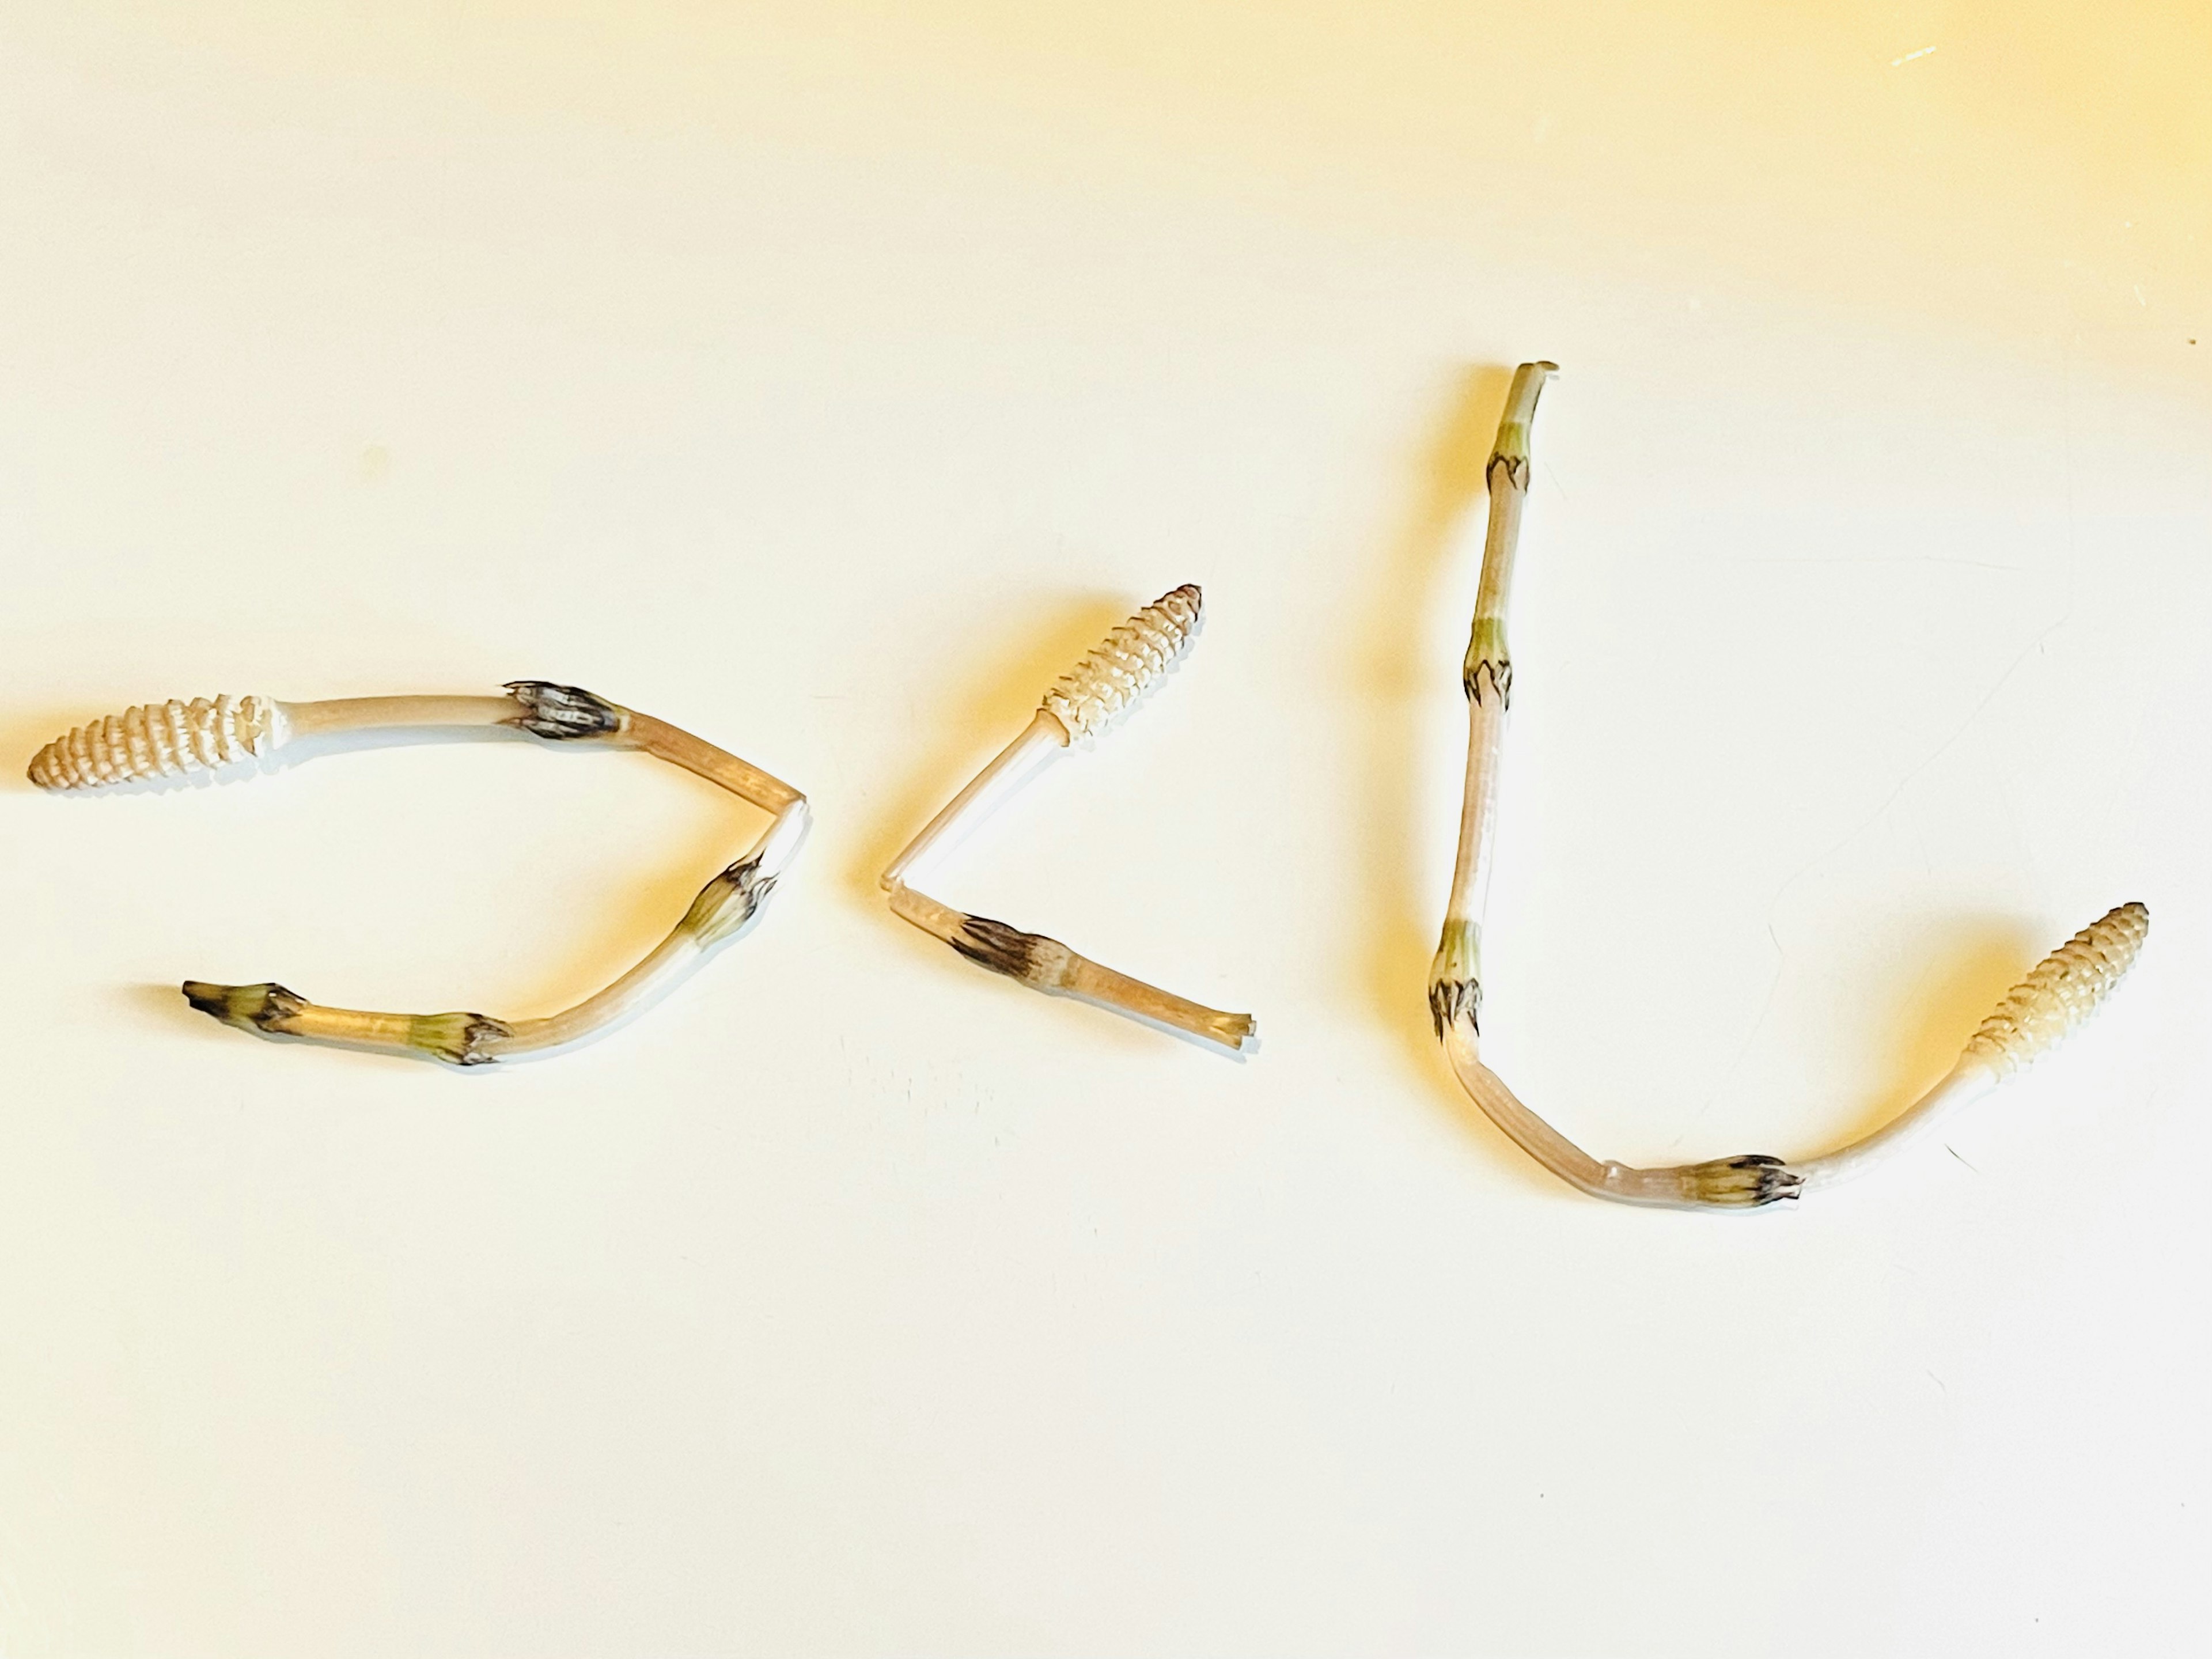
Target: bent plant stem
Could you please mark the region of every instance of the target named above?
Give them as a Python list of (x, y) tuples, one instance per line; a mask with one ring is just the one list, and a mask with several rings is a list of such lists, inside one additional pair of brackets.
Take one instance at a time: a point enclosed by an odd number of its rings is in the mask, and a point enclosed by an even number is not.
[(267, 759), (295, 741), (338, 734), (450, 728), (514, 729), (548, 743), (579, 742), (642, 751), (688, 770), (772, 815), (769, 826), (744, 854), (707, 883), (669, 936), (626, 973), (577, 1006), (544, 1018), (507, 1020), (471, 1012), (409, 1016), (316, 1005), (273, 981), (239, 987), (189, 981), (181, 988), (192, 1006), (240, 1030), (383, 1052), (421, 1055), (465, 1067), (550, 1054), (589, 1041), (651, 1006), (683, 981), (757, 914), (803, 842), (810, 818), (805, 797), (786, 783), (692, 734), (578, 689), (540, 681), (516, 681), (503, 696), (397, 696), (288, 703), (252, 697), (147, 706), (74, 731), (45, 747), (30, 766), (32, 781), (48, 789), (76, 789), (216, 769), (229, 763)]
[(894, 913), (947, 944), (964, 959), (1040, 991), (1072, 998), (1192, 1036), (1236, 1054), (1243, 1051), (1257, 1036), (1252, 1017), (1212, 1009), (1107, 968), (1056, 940), (946, 905), (909, 884), (943, 860), (975, 828), (1080, 739), (1094, 738), (1116, 724), (1186, 653), (1202, 621), (1202, 594), (1194, 585), (1174, 590), (1126, 622), (1048, 693), (1026, 728), (935, 816), (880, 877)]
[(1530, 427), (1540, 392), (1556, 365), (1532, 362), (1516, 369), (1486, 474), (1490, 494), (1488, 527), (1472, 631), (1462, 678), (1471, 715), (1465, 793), (1453, 884), (1427, 992), (1431, 1020), (1455, 1073), (1468, 1094), (1508, 1137), (1547, 1169), (1583, 1193), (1626, 1204), (1671, 1208), (1756, 1207), (1856, 1176), (2051, 1049), (2094, 1012), (2132, 964), (2148, 933), (2148, 911), (2139, 902), (2119, 905), (2046, 957), (1984, 1021), (1950, 1072), (1891, 1121), (1862, 1139), (1820, 1157), (1791, 1163), (1770, 1154), (1746, 1154), (1687, 1165), (1641, 1169), (1591, 1157), (1522, 1102), (1480, 1056), (1480, 927), (1491, 874), (1499, 757), (1514, 681), (1504, 623), (1528, 480)]

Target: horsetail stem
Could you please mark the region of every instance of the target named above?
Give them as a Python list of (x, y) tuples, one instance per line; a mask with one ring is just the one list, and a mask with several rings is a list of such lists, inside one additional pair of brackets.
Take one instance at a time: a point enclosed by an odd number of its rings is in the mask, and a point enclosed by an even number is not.
[(1171, 590), (1121, 624), (1046, 693), (1029, 726), (940, 811), (887, 868), (881, 878), (894, 913), (945, 942), (965, 960), (1042, 992), (1068, 995), (1241, 1052), (1255, 1038), (1256, 1029), (1249, 1016), (1210, 1009), (1090, 961), (1056, 939), (955, 909), (913, 888), (908, 880), (947, 854), (964, 835), (1073, 744), (1110, 731), (1185, 655), (1203, 622), (1203, 594), (1194, 584)]
[(678, 926), (678, 931), (689, 935), (702, 948), (714, 946), (736, 935), (757, 914), (775, 886), (775, 876), (763, 873), (763, 860), (757, 854), (733, 863), (705, 884)]
[(186, 981), (182, 989), (192, 1006), (223, 1023), (258, 1032), (437, 1059), (463, 1067), (554, 1052), (591, 1037), (672, 989), (757, 914), (803, 842), (809, 815), (805, 797), (789, 786), (697, 737), (574, 686), (542, 680), (516, 680), (502, 696), (398, 696), (340, 699), (293, 704), (258, 697), (143, 705), (72, 730), (40, 750), (29, 766), (31, 781), (48, 789), (79, 789), (139, 780), (173, 778), (243, 760), (267, 758), (295, 739), (368, 732), (393, 737), (434, 726), (491, 732), (511, 726), (551, 743), (591, 740), (641, 750), (702, 777), (772, 815), (774, 820), (747, 854), (709, 881), (665, 940), (612, 984), (574, 1007), (544, 1018), (509, 1022), (472, 1012), (415, 1015), (333, 1008), (313, 1003), (273, 981), (237, 987)]
[(267, 1033), (282, 1033), (308, 1004), (305, 999), (274, 981), (231, 986), (188, 980), (181, 985), (182, 994), (194, 1008), (227, 1024)]
[(1794, 1164), (1761, 1153), (1669, 1168), (1642, 1169), (1595, 1159), (1522, 1103), (1479, 1056), (1480, 992), (1479, 927), (1488, 882), (1503, 732), (1513, 685), (1504, 619), (1529, 473), (1529, 434), (1538, 398), (1553, 365), (1523, 363), (1515, 374), (1486, 473), (1490, 493), (1488, 528), (1470, 641), (1462, 670), (1469, 715), (1468, 760), (1458, 853), (1444, 926), (1428, 981), (1431, 1022), (1464, 1090), (1511, 1139), (1562, 1180), (1590, 1194), (1629, 1204), (1680, 1208), (1764, 1206), (1853, 1176), (2045, 1053), (2086, 1021), (2132, 965), (2148, 933), (2148, 911), (2138, 902), (2118, 906), (2045, 959), (2012, 991), (1969, 1041), (1953, 1070), (1887, 1125), (1832, 1153)]
[(500, 1058), (494, 1045), (514, 1036), (513, 1028), (502, 1022), (476, 1012), (453, 1012), (409, 1017), (406, 1045), (447, 1063), (464, 1066), (489, 1064)]

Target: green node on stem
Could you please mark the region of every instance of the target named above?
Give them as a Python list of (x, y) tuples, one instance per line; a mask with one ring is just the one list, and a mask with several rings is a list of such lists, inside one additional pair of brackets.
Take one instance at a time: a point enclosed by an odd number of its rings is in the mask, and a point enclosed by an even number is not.
[(714, 878), (702, 888), (679, 925), (678, 932), (689, 933), (703, 950), (732, 937), (752, 918), (775, 886), (775, 878), (762, 876), (760, 858), (753, 857), (735, 862)]
[(1803, 1176), (1778, 1158), (1770, 1155), (1745, 1155), (1682, 1167), (1680, 1171), (1685, 1195), (1702, 1204), (1723, 1206), (1756, 1206), (1799, 1197)]
[(1438, 948), (1431, 964), (1428, 997), (1436, 1036), (1442, 1041), (1448, 1028), (1462, 1024), (1469, 1033), (1480, 1035), (1479, 1015), (1481, 999), (1480, 925), (1471, 919), (1450, 918), (1445, 922)]
[(406, 1045), (444, 1062), (465, 1067), (491, 1063), (498, 1057), (483, 1048), (488, 1042), (513, 1036), (511, 1027), (495, 1018), (474, 1012), (452, 1012), (409, 1017), (404, 1038)]
[(1512, 681), (1512, 668), (1503, 617), (1480, 616), (1475, 618), (1463, 665), (1462, 686), (1470, 702), (1482, 703), (1486, 694), (1495, 697), (1501, 708), (1510, 708)]

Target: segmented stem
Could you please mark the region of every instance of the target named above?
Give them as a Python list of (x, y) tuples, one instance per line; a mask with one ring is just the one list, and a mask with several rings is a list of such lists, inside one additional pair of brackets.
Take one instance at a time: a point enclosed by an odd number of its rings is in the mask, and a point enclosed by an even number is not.
[(1195, 1036), (1240, 1054), (1257, 1039), (1251, 1017), (1208, 1008), (1086, 959), (1060, 941), (950, 907), (908, 884), (922, 878), (976, 824), (1081, 738), (1096, 738), (1123, 715), (1183, 656), (1202, 623), (1203, 595), (1195, 584), (1173, 589), (1122, 623), (1048, 692), (1027, 728), (947, 804), (898, 855), (880, 878), (894, 913), (948, 944), (964, 959), (1048, 994), (1064, 994)]
[(1187, 584), (1170, 591), (1119, 626), (1044, 695), (1041, 708), (1058, 719), (1074, 739), (1095, 738), (1112, 727), (1187, 651), (1202, 624), (1203, 595), (1198, 585)]
[(942, 940), (966, 961), (1042, 993), (1066, 996), (1198, 1037), (1234, 1054), (1255, 1043), (1258, 1026), (1251, 1015), (1213, 1009), (1119, 972), (1079, 954), (1060, 940), (957, 909), (900, 883), (890, 888), (892, 912)]
[(805, 797), (788, 785), (694, 735), (574, 687), (545, 681), (515, 681), (503, 697), (397, 696), (287, 704), (257, 697), (149, 705), (76, 729), (42, 749), (28, 768), (32, 781), (49, 789), (73, 789), (180, 775), (272, 753), (289, 740), (373, 732), (395, 737), (433, 728), (478, 730), (488, 735), (511, 726), (551, 744), (588, 743), (641, 750), (696, 775), (773, 815), (773, 821), (746, 854), (708, 882), (666, 939), (611, 985), (573, 1008), (537, 1019), (504, 1020), (474, 1012), (415, 1015), (332, 1007), (313, 1003), (272, 981), (240, 987), (189, 980), (182, 988), (191, 1005), (225, 1024), (260, 1033), (433, 1058), (465, 1067), (554, 1053), (603, 1032), (666, 993), (751, 921), (802, 843), (810, 817)]
[(2043, 960), (1983, 1024), (1949, 1073), (1890, 1121), (1850, 1144), (1815, 1158), (1788, 1161), (1766, 1154), (1744, 1155), (1689, 1165), (1644, 1169), (1595, 1159), (1521, 1102), (1480, 1057), (1480, 960), (1479, 931), (1487, 882), (1503, 721), (1514, 684), (1504, 623), (1528, 476), (1529, 423), (1550, 363), (1528, 363), (1516, 370), (1486, 475), (1491, 495), (1489, 532), (1462, 681), (1470, 709), (1469, 756), (1458, 858), (1443, 935), (1430, 973), (1429, 1003), (1433, 1024), (1462, 1085), (1498, 1127), (1544, 1167), (1583, 1192), (1619, 1202), (1673, 1208), (1759, 1208), (1848, 1178), (1869, 1167), (2047, 1052), (2086, 1020), (2131, 966), (2148, 933), (2148, 911), (2140, 902), (2120, 905)]

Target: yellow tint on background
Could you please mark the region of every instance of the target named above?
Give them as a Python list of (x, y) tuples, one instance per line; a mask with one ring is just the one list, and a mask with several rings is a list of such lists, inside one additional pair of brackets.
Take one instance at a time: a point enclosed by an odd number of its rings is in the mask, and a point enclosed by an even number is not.
[[(148, 697), (483, 690), (521, 675), (577, 682), (701, 732), (808, 790), (819, 828), (762, 927), (650, 1017), (579, 1056), (479, 1079), (245, 1040), (183, 1008), (175, 981), (271, 977), (338, 1004), (528, 1013), (574, 999), (653, 940), (756, 824), (647, 763), (454, 746), (342, 757), (237, 786), (95, 801), (0, 791), (0, 1654), (939, 1653), (1995, 1654), (2181, 1650), (2206, 1551), (2205, 1163), (2207, 604), (2212, 601), (2212, 12), (2185, 4), (854, 5), (15, 6), (0, 27), (0, 759)], [(2115, 902), (2151, 905), (2150, 949), (2091, 1033), (1907, 1163), (1791, 1214), (1713, 1219), (1613, 1211), (1553, 1185), (1460, 1100), (1428, 1037), (1421, 984), (1449, 870), (1485, 443), (1513, 362), (1553, 356), (1514, 617), (1516, 691), (1488, 951), (1486, 1050), (1535, 1105), (1601, 1154), (1643, 1161), (1820, 1147), (1911, 1098), (2028, 963)], [(1107, 626), (1179, 581), (1206, 585), (1206, 638), (1144, 713), (980, 836), (946, 895), (1261, 1022), (1263, 1049), (1242, 1067), (974, 973), (887, 916), (873, 873)]]
[(21, 69), (141, 77), (204, 108), (300, 118), (377, 97), (435, 116), (640, 137), (690, 136), (870, 158), (900, 151), (1091, 189), (1140, 188), (1180, 198), (1257, 201), (1289, 220), (1477, 242), (1491, 258), (1608, 265), (1615, 273), (1664, 277), (1672, 262), (1893, 317), (1926, 315), (1987, 334), (2067, 319), (2108, 324), (2116, 302), (2185, 311), (2203, 298), (2209, 252), (2203, 182), (2212, 149), (2202, 79), (2212, 56), (2212, 15), (2192, 6), (1930, 3), (1813, 5), (1146, 4), (503, 5), (378, 8), (368, 15), (284, 5), (58, 8), (15, 25)]

